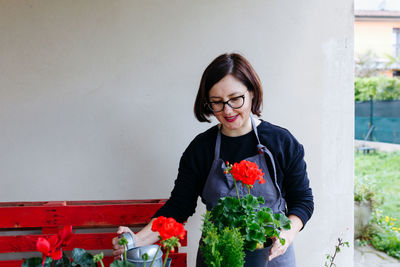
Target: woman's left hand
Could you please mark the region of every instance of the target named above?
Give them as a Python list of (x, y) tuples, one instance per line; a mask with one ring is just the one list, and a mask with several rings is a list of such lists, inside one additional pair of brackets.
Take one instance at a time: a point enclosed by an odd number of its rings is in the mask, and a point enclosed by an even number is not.
[(281, 231), (280, 236), (280, 238), (284, 238), (285, 239), (285, 243), (283, 246), (280, 242), (278, 238), (274, 238), (272, 246), (268, 260), (271, 261), (272, 259), (277, 257), (285, 253), (290, 244), (292, 243), (295, 237), (300, 230), (303, 226), (303, 224), (300, 218), (295, 215), (289, 215), (288, 217), (291, 221), (291, 229), (286, 231)]
[(279, 256), (285, 253), (287, 249), (292, 242), (294, 238), (295, 234), (293, 232), (292, 234), (290, 230), (288, 231), (282, 231), (280, 235), (280, 237), (285, 239), (285, 243), (286, 244), (282, 245), (278, 238), (275, 237), (273, 240), (273, 244), (271, 248), (270, 253), (268, 260), (270, 261), (274, 258)]

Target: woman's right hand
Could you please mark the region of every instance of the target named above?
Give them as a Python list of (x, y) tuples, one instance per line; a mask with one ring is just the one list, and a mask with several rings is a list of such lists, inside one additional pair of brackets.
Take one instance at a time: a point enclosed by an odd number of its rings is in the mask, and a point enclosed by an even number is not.
[(122, 255), (124, 251), (124, 247), (118, 243), (120, 239), (119, 236), (120, 235), (124, 233), (130, 232), (134, 237), (135, 235), (131, 230), (130, 228), (124, 226), (120, 226), (117, 231), (118, 236), (112, 239), (113, 249), (112, 255), (114, 256), (114, 259), (121, 259), (121, 255)]

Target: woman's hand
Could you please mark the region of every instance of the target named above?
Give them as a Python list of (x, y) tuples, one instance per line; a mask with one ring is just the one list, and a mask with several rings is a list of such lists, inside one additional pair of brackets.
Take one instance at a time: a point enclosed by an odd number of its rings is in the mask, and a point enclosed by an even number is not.
[[(151, 229), (152, 223), (154, 220), (153, 218), (145, 227), (135, 234), (130, 230), (130, 228), (124, 226), (120, 226), (117, 231), (118, 236), (119, 235), (129, 232), (133, 235), (135, 243), (135, 247), (142, 246), (144, 246), (152, 244), (158, 241), (159, 240), (157, 232), (153, 232)], [(113, 251), (112, 253), (114, 257), (114, 259), (120, 259), (124, 251), (124, 247), (118, 244), (118, 242), (120, 238), (116, 237), (112, 239)]]
[(280, 233), (280, 237), (285, 239), (285, 243), (283, 246), (280, 242), (278, 238), (274, 237), (273, 239), (273, 243), (271, 248), (270, 253), (268, 260), (270, 261), (274, 258), (279, 256), (285, 253), (287, 249), (292, 242), (295, 236), (295, 233), (291, 233), (290, 231), (283, 231)]
[(272, 246), (268, 260), (271, 261), (272, 259), (284, 254), (289, 246), (293, 241), (298, 232), (300, 231), (303, 226), (303, 223), (300, 218), (295, 215), (289, 215), (288, 217), (291, 221), (291, 229), (286, 231), (281, 231), (280, 236), (280, 237), (285, 239), (285, 244), (283, 245), (282, 246), (278, 238), (274, 238)]
[[(114, 256), (114, 259), (121, 259), (121, 255), (122, 255), (124, 251), (124, 247), (118, 243), (120, 239), (119, 237), (116, 237), (112, 239), (113, 249), (112, 255)], [(124, 226), (120, 226), (117, 231), (117, 234), (120, 235), (124, 233), (130, 232), (131, 233), (135, 236), (135, 235), (130, 229), (130, 228)]]

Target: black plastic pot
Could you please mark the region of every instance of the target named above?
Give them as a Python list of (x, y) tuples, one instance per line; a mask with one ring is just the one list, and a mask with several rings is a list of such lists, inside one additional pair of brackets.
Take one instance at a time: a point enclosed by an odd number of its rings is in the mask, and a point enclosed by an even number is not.
[(267, 267), (268, 265), (268, 257), (270, 252), (271, 246), (271, 245), (262, 249), (257, 249), (254, 251), (245, 251), (245, 262), (244, 267)]

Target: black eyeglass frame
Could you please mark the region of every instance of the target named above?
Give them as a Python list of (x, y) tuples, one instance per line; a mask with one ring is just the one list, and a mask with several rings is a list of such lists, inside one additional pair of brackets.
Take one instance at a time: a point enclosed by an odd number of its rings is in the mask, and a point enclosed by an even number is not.
[[(211, 111), (216, 112), (220, 112), (224, 110), (225, 106), (225, 104), (229, 105), (232, 109), (238, 109), (242, 107), (244, 105), (245, 101), (245, 94), (242, 94), (244, 95), (234, 97), (226, 101), (219, 101), (211, 102), (211, 101), (206, 103), (207, 106)], [(238, 107), (233, 107), (229, 102), (234, 99), (239, 99), (237, 98), (242, 98), (243, 100), (242, 104)], [(214, 110), (212, 107), (212, 103), (223, 104), (222, 109), (220, 110)]]

